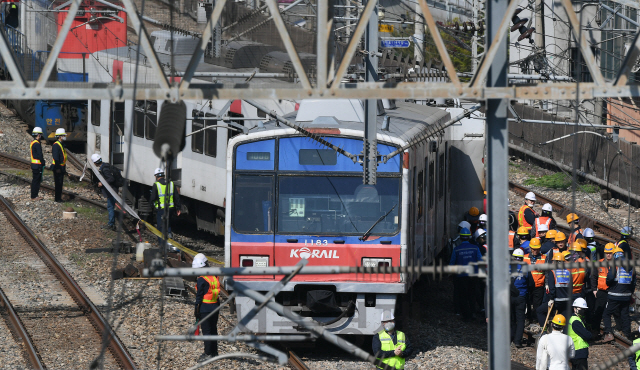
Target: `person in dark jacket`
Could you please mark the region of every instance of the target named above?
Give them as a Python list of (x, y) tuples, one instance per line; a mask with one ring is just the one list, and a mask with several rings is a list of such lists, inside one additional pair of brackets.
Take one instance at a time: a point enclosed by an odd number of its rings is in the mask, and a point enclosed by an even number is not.
[(66, 150), (63, 145), (63, 143), (66, 139), (66, 133), (64, 128), (57, 128), (55, 135), (57, 139), (52, 146), (53, 167), (55, 188), (55, 202), (62, 202), (63, 179), (66, 173), (66, 163), (67, 157)]
[(34, 140), (30, 144), (30, 151), (32, 175), (33, 175), (31, 185), (31, 200), (34, 201), (43, 199), (43, 197), (38, 196), (45, 166), (45, 162), (41, 144), (40, 141), (43, 137), (43, 130), (39, 127), (35, 127), (32, 133)]
[(626, 226), (622, 228), (621, 233), (621, 240), (616, 243), (616, 247), (621, 248), (625, 255), (625, 258), (629, 259), (633, 259), (633, 257), (630, 246), (629, 247), (628, 239), (632, 237), (633, 232), (631, 227), (627, 226)]
[(568, 334), (573, 341), (575, 350), (575, 356), (571, 359), (572, 369), (575, 370), (588, 370), (588, 362), (589, 348), (588, 341), (592, 341), (593, 337), (592, 333), (586, 329), (584, 322), (588, 306), (584, 298), (577, 298), (573, 304), (573, 309), (574, 313), (569, 320), (568, 330)]
[[(546, 286), (548, 290), (543, 301), (536, 311), (539, 324), (542, 328), (546, 319), (548, 311), (552, 306), (554, 311), (563, 312), (566, 308), (572, 297), (573, 285), (571, 271), (560, 264), (558, 269), (550, 270), (546, 277)], [(564, 263), (566, 257), (561, 253), (556, 253), (552, 260)]]
[(403, 369), (407, 357), (411, 356), (413, 349), (409, 340), (403, 332), (396, 330), (394, 317), (392, 313), (388, 311), (382, 311), (381, 319), (382, 330), (378, 334), (373, 336), (372, 345), (373, 355), (385, 365), (376, 365), (381, 369), (386, 365), (391, 368), (396, 369)]
[[(194, 315), (201, 328), (203, 335), (218, 335), (217, 324), (219, 316), (219, 305), (220, 282), (216, 276), (198, 276), (196, 283), (196, 291)], [(204, 341), (204, 353), (198, 358), (197, 362), (204, 362), (218, 355), (217, 341)], [(192, 268), (201, 268), (209, 266), (207, 259), (204, 254), (200, 253), (193, 257)], [(210, 314), (215, 311), (211, 317), (206, 318)]]
[[(165, 208), (169, 208), (170, 213), (166, 216), (170, 221), (171, 212), (175, 211), (178, 217), (181, 213), (180, 208), (181, 206), (179, 193), (175, 187), (173, 181), (166, 182), (164, 175), (164, 171), (160, 168), (157, 168), (154, 172), (154, 174), (156, 181), (153, 185), (150, 198), (150, 203), (154, 205), (156, 211), (157, 221), (157, 229), (162, 233), (164, 229), (163, 215), (164, 217)], [(171, 229), (170, 224), (167, 230), (168, 237), (171, 238)], [(162, 246), (163, 238), (158, 237), (158, 244)], [(164, 204), (168, 202), (168, 207)]]
[(514, 266), (510, 266), (512, 275), (511, 284), (517, 288), (519, 293), (517, 297), (511, 297), (511, 340), (517, 348), (521, 348), (525, 322), (525, 315), (529, 283), (529, 274), (522, 272), (524, 253), (522, 249), (519, 248), (514, 250), (513, 254), (513, 259), (521, 264)]
[[(96, 153), (91, 156), (91, 159), (98, 168), (101, 175), (112, 189), (117, 193), (119, 189), (116, 182), (114, 171), (118, 169), (113, 169), (111, 165), (108, 163), (103, 162), (101, 156)], [(116, 200), (112, 194), (94, 177), (94, 179), (97, 183), (97, 185), (101, 190), (102, 195), (107, 199), (108, 221), (107, 225), (103, 226), (103, 229), (109, 229), (116, 230), (115, 221), (115, 210)]]
[[(19, 27), (20, 21), (20, 11), (18, 7), (15, 2), (11, 2), (11, 3), (7, 5), (6, 9), (5, 24), (12, 27), (16, 29)], [(23, 6), (22, 4), (19, 6)]]
[[(460, 274), (454, 277), (454, 305), (461, 315), (465, 322), (473, 318), (473, 306), (475, 299), (475, 287), (474, 280), (466, 274)], [(449, 265), (460, 265), (465, 266), (471, 263), (480, 261), (482, 257), (480, 250), (476, 245), (470, 243), (471, 231), (464, 227), (460, 232), (461, 244), (454, 248)]]
[[(612, 332), (611, 315), (620, 315), (621, 319), (621, 328), (617, 328), (629, 339), (631, 339), (631, 329), (629, 311), (630, 300), (635, 289), (636, 281), (636, 275), (633, 268), (628, 271), (623, 266), (609, 268), (606, 280), (606, 283), (609, 287), (607, 291), (608, 299), (603, 318), (605, 337), (602, 339), (606, 342), (614, 340)], [(614, 254), (614, 259), (622, 261), (625, 257), (624, 252), (617, 248)]]

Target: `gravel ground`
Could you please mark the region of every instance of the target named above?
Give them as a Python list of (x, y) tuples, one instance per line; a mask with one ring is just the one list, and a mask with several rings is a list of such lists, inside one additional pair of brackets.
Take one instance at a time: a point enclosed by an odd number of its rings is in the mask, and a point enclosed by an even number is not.
[[(1, 367), (9, 369), (24, 369), (27, 367), (27, 363), (24, 358), (23, 354), (21, 341), (15, 337), (13, 335), (6, 323), (4, 319), (0, 319), (0, 362), (2, 363)], [(3, 315), (4, 317), (4, 310)]]

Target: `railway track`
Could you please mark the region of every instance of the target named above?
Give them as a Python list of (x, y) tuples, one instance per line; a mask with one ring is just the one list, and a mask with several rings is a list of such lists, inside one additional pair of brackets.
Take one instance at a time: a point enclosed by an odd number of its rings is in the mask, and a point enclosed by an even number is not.
[[(31, 170), (31, 164), (29, 160), (24, 159), (11, 155), (7, 153), (0, 153), (0, 162), (9, 168), (12, 168), (26, 170)], [(83, 166), (79, 159), (72, 153), (68, 151), (67, 161), (81, 172), (83, 170)], [(80, 181), (80, 176), (73, 174), (67, 174), (71, 179), (75, 181)], [(91, 182), (90, 177), (86, 177), (81, 181), (86, 182)], [(46, 172), (50, 169), (45, 168)]]
[[(0, 235), (0, 242), (4, 247), (0, 259), (4, 260), (0, 265), (0, 286), (4, 290), (3, 305), (11, 318), (8, 326), (14, 327), (16, 337), (21, 339), (24, 344), (25, 355), (33, 368), (76, 367), (90, 368), (100, 352), (104, 333), (108, 333), (104, 364), (106, 368), (136, 369), (136, 365), (125, 347), (87, 295), (47, 248), (22, 221), (5, 198), (0, 196), (0, 224), (3, 229)], [(37, 364), (36, 358), (40, 360), (41, 364)]]
[(309, 370), (309, 367), (301, 360), (299, 356), (298, 356), (292, 351), (290, 350), (288, 351), (289, 355), (289, 365), (292, 369), (299, 370)]

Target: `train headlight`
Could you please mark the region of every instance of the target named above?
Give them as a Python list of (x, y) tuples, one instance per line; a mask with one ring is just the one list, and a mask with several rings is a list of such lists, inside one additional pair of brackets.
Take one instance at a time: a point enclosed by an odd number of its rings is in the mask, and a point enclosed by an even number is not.
[(269, 266), (269, 257), (267, 256), (240, 256), (240, 266), (243, 267), (265, 267)]
[(392, 259), (390, 258), (369, 258), (366, 257), (362, 258), (362, 266), (365, 267), (390, 267)]

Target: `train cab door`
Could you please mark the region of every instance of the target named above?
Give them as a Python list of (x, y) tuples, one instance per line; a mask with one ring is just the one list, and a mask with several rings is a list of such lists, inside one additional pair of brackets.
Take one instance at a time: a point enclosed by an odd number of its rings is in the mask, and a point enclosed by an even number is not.
[(124, 170), (125, 135), (125, 102), (112, 102), (111, 106), (110, 123), (109, 135), (111, 163), (121, 170)]

